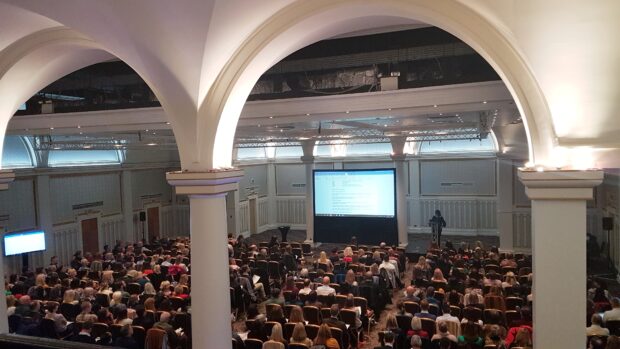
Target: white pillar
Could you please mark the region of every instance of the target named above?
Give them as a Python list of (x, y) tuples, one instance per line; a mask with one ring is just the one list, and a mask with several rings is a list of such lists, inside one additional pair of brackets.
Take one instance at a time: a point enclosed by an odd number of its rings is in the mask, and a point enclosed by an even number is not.
[[(45, 237), (46, 249), (43, 253), (44, 265), (48, 263), (56, 250), (56, 246), (54, 245), (53, 232), (53, 221), (51, 209), (50, 184), (50, 177), (47, 175), (36, 176), (36, 186), (35, 184), (36, 192), (37, 220), (39, 228), (45, 232)], [(64, 263), (68, 263), (70, 261), (63, 261)]]
[(497, 163), (497, 195), (498, 199), (497, 208), (497, 226), (499, 234), (499, 247), (503, 250), (513, 250), (513, 174), (513, 161), (510, 159), (506, 159), (498, 158)]
[(420, 166), (419, 159), (414, 158), (409, 161), (410, 185), (410, 198), (413, 205), (411, 221), (412, 221), (412, 225), (417, 232), (423, 231), (418, 227), (426, 227), (427, 225), (423, 223), (421, 212), (420, 197), (421, 197), (420, 190)]
[(534, 348), (549, 348), (582, 349), (586, 342), (585, 326), (586, 310), (586, 201), (593, 198), (592, 188), (600, 184), (603, 178), (603, 171), (552, 171), (538, 172), (531, 170), (519, 170), (519, 177), (526, 187), (526, 193), (532, 201), (532, 238), (533, 244)]
[(243, 175), (243, 171), (237, 170), (215, 170), (211, 172), (171, 172), (167, 174), (167, 179), (170, 184), (176, 187), (177, 194), (188, 194), (190, 202), (190, 231), (192, 250), (192, 328), (194, 328), (192, 339), (192, 348), (226, 348), (230, 346), (230, 314), (229, 277), (228, 268), (226, 203), (225, 196), (227, 192), (238, 190), (238, 181)]
[(129, 170), (123, 170), (121, 179), (122, 193), (122, 208), (124, 227), (124, 236), (123, 240), (128, 241), (134, 241), (136, 236), (134, 231), (133, 212), (133, 204), (132, 181), (132, 172)]
[(276, 178), (276, 171), (275, 164), (272, 159), (267, 164), (267, 188), (268, 210), (268, 224), (275, 228), (277, 223), (276, 210), (276, 198), (277, 194), (276, 185), (277, 187)]
[[(0, 302), (0, 334), (10, 333), (9, 332), (8, 320), (6, 303), (3, 298)], [(15, 175), (13, 171), (7, 170), (0, 170), (0, 190), (7, 190), (10, 183), (15, 180)], [(4, 257), (3, 244), (0, 244), (0, 271), (3, 275), (3, 277), (6, 277), (5, 273), (4, 264)]]
[(407, 219), (407, 203), (408, 181), (406, 167), (406, 154), (403, 153), (407, 137), (391, 137), (390, 140), (392, 148), (392, 152), (391, 157), (394, 162), (396, 178), (396, 201), (397, 205), (396, 209), (397, 213), (398, 245), (405, 248), (408, 244), (408, 235), (407, 228), (408, 224)]
[(313, 154), (316, 141), (314, 140), (306, 140), (301, 142), (303, 151), (302, 161), (305, 165), (306, 183), (306, 198), (305, 202), (306, 218), (306, 242), (313, 243), (314, 235), (314, 218), (313, 195), (313, 178), (314, 158)]

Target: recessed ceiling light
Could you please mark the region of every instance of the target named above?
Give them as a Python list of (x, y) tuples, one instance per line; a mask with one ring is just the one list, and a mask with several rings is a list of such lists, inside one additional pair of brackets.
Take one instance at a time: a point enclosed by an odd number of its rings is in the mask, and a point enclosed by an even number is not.
[(311, 114), (310, 113), (306, 113), (306, 116), (310, 116)]
[(269, 119), (273, 119), (273, 116), (269, 116)]
[(487, 101), (486, 100), (481, 103), (486, 104), (487, 104)]
[(260, 123), (259, 125), (258, 123), (257, 127), (261, 127)]
[(388, 111), (391, 111), (392, 109), (393, 108), (388, 108)]
[(149, 132), (149, 129), (146, 129), (145, 132)]
[(81, 135), (84, 133), (82, 132), (78, 133)]
[(77, 125), (77, 128), (80, 129), (82, 127), (79, 125)]
[(54, 127), (50, 127), (50, 130), (54, 130)]
[(166, 125), (170, 125), (170, 122), (166, 122)]
[(441, 116), (443, 116), (443, 113), (438, 114)]
[(409, 134), (413, 134), (413, 131), (409, 131)]
[(83, 148), (85, 149), (89, 149), (93, 146), (88, 145), (84, 145)]
[(280, 132), (283, 132), (283, 129), (280, 129)]
[(435, 108), (439, 107), (435, 104), (435, 105), (432, 106)]
[(387, 127), (389, 125), (385, 124), (384, 123), (384, 127)]
[(156, 143), (149, 143), (146, 145), (150, 146), (154, 146), (158, 144)]
[(348, 110), (344, 113), (349, 114), (351, 112)]
[(456, 114), (454, 115), (458, 117), (459, 115), (460, 114)]

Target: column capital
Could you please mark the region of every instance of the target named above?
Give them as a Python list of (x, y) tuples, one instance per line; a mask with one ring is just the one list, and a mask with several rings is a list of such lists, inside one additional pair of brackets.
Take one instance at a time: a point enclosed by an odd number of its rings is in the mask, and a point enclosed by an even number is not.
[(244, 171), (236, 168), (230, 169), (215, 169), (202, 172), (183, 171), (167, 172), (166, 177), (169, 184), (174, 186), (177, 194), (208, 196), (218, 196), (230, 191), (238, 190), (238, 183), (244, 174)]
[(519, 169), (518, 174), (519, 178), (526, 188), (526, 193), (529, 198), (533, 200), (589, 200), (593, 198), (593, 188), (603, 182), (603, 171), (597, 170), (561, 170), (539, 171), (527, 169)]
[(312, 163), (314, 162), (315, 158), (314, 156), (307, 156), (305, 155), (301, 157), (300, 158), (302, 162), (307, 164)]
[(406, 154), (391, 154), (390, 156), (393, 161), (405, 161), (407, 156)]
[(0, 170), (0, 190), (8, 190), (9, 186), (9, 184), (15, 180), (15, 173), (11, 170)]

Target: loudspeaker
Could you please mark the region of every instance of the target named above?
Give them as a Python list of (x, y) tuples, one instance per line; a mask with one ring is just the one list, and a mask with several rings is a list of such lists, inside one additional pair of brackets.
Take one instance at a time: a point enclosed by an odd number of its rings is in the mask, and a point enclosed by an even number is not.
[(139, 215), (139, 219), (141, 222), (145, 222), (146, 220), (146, 212), (142, 211), (142, 213), (141, 211)]
[(603, 230), (608, 231), (614, 230), (613, 229), (613, 224), (614, 226), (613, 217), (604, 217), (603, 216), (602, 221)]

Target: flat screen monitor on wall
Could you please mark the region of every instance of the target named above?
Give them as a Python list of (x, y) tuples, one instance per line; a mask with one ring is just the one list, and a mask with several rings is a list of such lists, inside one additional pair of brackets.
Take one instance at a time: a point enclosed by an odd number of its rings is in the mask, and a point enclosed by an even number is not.
[(38, 230), (33, 231), (29, 231), (14, 233), (9, 233), (4, 236), (4, 255), (9, 256), (38, 251), (42, 251), (46, 249), (45, 239), (45, 235), (44, 231)]
[(395, 169), (371, 169), (369, 170), (317, 170), (313, 171), (314, 209), (314, 233), (316, 242), (349, 242), (352, 235), (356, 236), (359, 243), (397, 243)]

